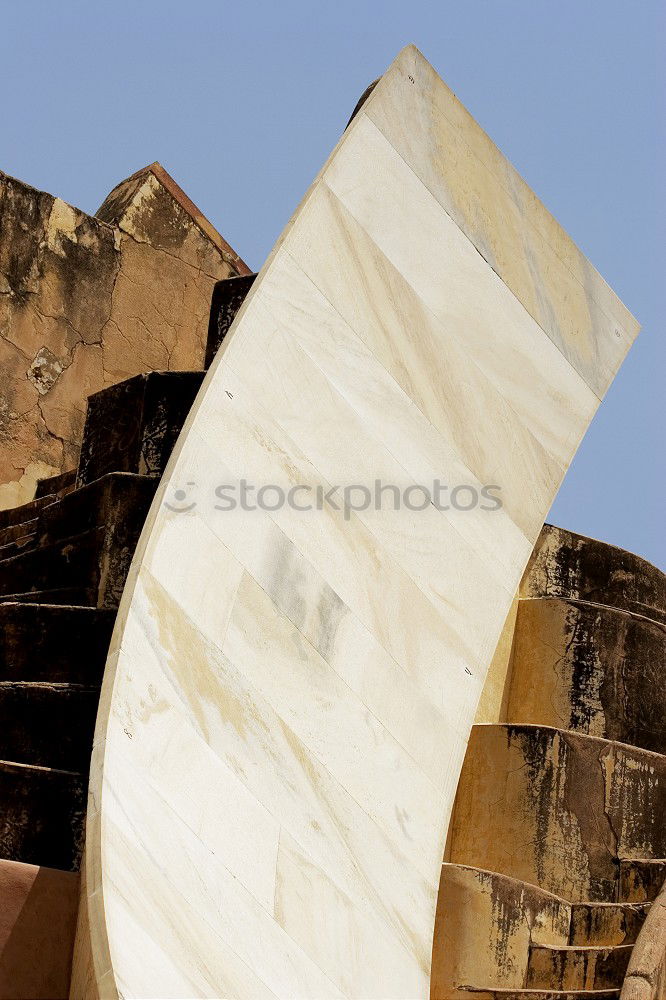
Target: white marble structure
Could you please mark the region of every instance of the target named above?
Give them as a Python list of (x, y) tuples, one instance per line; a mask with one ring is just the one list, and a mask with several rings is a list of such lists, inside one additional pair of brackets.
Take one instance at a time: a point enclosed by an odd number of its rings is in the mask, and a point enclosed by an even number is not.
[[(83, 905), (73, 997), (426, 998), (440, 865), (458, 775), (484, 677), (527, 558), (571, 458), (638, 329), (634, 319), (415, 48), (407, 47), (379, 81), (308, 192), (256, 281), (196, 400), (147, 522), (124, 597), (104, 683), (91, 775)], [(377, 479), (401, 492), (385, 490), (380, 508), (300, 511), (316, 493), (354, 484), (373, 488)], [(277, 489), (263, 491), (263, 509), (219, 510), (243, 478), (252, 487), (304, 488), (279, 508)], [(488, 485), (500, 486), (501, 510), (458, 509), (445, 499), (460, 484), (458, 508)], [(438, 506), (423, 502), (422, 489), (438, 479), (450, 488)]]

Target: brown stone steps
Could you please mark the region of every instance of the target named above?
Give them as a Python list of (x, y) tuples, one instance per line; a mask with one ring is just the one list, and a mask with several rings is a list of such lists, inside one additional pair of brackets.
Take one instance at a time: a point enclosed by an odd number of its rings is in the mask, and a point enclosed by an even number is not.
[(532, 598), (519, 601), (514, 632), (511, 666), (511, 688), (507, 709), (507, 722), (522, 721), (580, 732), (637, 746), (660, 753), (666, 752), (666, 626), (619, 609), (560, 598)]
[(163, 472), (179, 433), (204, 379), (204, 371), (186, 372), (154, 372), (134, 377), (104, 389), (89, 397), (86, 420), (76, 480), (77, 487), (85, 486), (110, 473), (123, 472), (158, 478)]
[(120, 471), (107, 474), (93, 482), (77, 489), (60, 500), (43, 508), (38, 517), (38, 544), (43, 545), (102, 526), (115, 532), (118, 544), (135, 544), (157, 486), (154, 478)]
[(60, 682), (32, 681), (0, 681), (0, 759), (82, 773), (88, 772), (100, 688)]
[(0, 546), (0, 561), (19, 554), (23, 551), (33, 547), (36, 540), (36, 534), (34, 532), (27, 534), (22, 534), (14, 540)]
[(620, 994), (620, 989), (577, 990), (531, 989), (526, 988), (520, 989), (505, 988), (489, 989), (471, 986), (458, 988), (455, 992), (434, 996), (430, 1000), (454, 1000), (465, 996), (475, 1000), (619, 1000)]
[(57, 495), (46, 495), (28, 502), (17, 507), (0, 510), (0, 531), (4, 531), (7, 528), (25, 524), (35, 519), (42, 508), (58, 499)]
[[(103, 608), (117, 607), (134, 550), (157, 484), (156, 480), (144, 476), (112, 474), (42, 509), (39, 515), (39, 525), (35, 543), (26, 550), (0, 561), (0, 595), (6, 600), (15, 595), (59, 590), (80, 592), (81, 596), (75, 603)], [(60, 603), (59, 599), (52, 598), (52, 603)]]
[[(629, 961), (655, 897), (666, 879), (666, 598), (666, 575), (639, 557), (598, 541), (545, 525), (520, 586), (502, 709), (507, 722), (474, 726), (460, 780), (449, 834), (447, 867), (459, 873), (443, 876), (438, 902), (433, 967), (433, 997), (590, 996), (619, 996)], [(561, 933), (565, 911), (569, 915), (566, 938)]]
[(39, 498), (43, 496), (54, 495), (61, 498), (75, 488), (76, 484), (76, 470), (72, 469), (61, 473), (57, 475), (38, 480), (35, 492), (35, 498)]
[(46, 497), (37, 510), (31, 514), (29, 532), (35, 536), (33, 548), (46, 545), (52, 542), (79, 535), (95, 527), (106, 526), (114, 527), (119, 522), (125, 522), (136, 532), (137, 525), (141, 524), (156, 488), (156, 482), (148, 477), (120, 472), (107, 475), (92, 483), (61, 498)]
[[(32, 592), (47, 594), (63, 589), (67, 594), (80, 588), (81, 604), (96, 607), (116, 606), (123, 586), (118, 580), (117, 572), (110, 578), (103, 573), (102, 560), (108, 549), (106, 528), (100, 527), (79, 535), (67, 538), (0, 561), (0, 600), (15, 600)], [(57, 603), (55, 596), (50, 596), (52, 602)]]
[[(662, 858), (621, 859), (619, 864), (620, 870), (618, 889), (618, 898), (623, 901), (634, 903), (650, 902), (655, 900), (666, 882), (666, 859)], [(662, 815), (662, 821), (666, 826), (666, 819)]]
[[(15, 603), (35, 605), (80, 606), (96, 609), (95, 603), (88, 603), (90, 598), (90, 590), (84, 586), (75, 587), (55, 588), (46, 590), (21, 591), (0, 596), (0, 603)], [(98, 610), (111, 610), (106, 608)]]
[(15, 524), (11, 524), (4, 528), (0, 529), (0, 553), (7, 549), (7, 547), (20, 542), (27, 537), (34, 537), (38, 526), (38, 518), (34, 517), (27, 521)]
[(0, 858), (69, 871), (79, 870), (87, 783), (85, 776), (75, 772), (0, 760)]
[(432, 960), (431, 984), (433, 996), (444, 996), (464, 984), (482, 984), (490, 988), (520, 988), (526, 981), (530, 945), (540, 943), (565, 946), (570, 940), (571, 906), (567, 901), (537, 886), (488, 870), (447, 862), (442, 866), (437, 904)]
[(523, 987), (527, 979), (531, 948), (541, 945), (560, 950), (572, 946), (576, 948), (608, 948), (634, 944), (650, 904), (584, 902), (573, 904), (535, 885), (494, 872), (448, 862), (442, 865), (432, 958), (432, 995), (443, 996), (467, 983), (483, 984), (490, 989)]
[(553, 990), (591, 990), (621, 988), (633, 945), (624, 945), (612, 947), (596, 947), (533, 945), (530, 950), (526, 986), (530, 988)]
[(519, 593), (520, 598), (545, 597), (579, 600), (608, 607), (614, 607), (666, 624), (666, 574), (639, 556), (603, 542), (546, 524), (538, 538), (520, 586)]
[(572, 902), (619, 902), (620, 858), (641, 857), (659, 859), (666, 856), (666, 757), (646, 750), (590, 736), (538, 726), (501, 724), (473, 726), (458, 787), (450, 835), (450, 862), (505, 874), (540, 887)]
[(85, 793), (99, 689), (117, 606), (138, 538), (164, 466), (203, 377), (203, 372), (141, 376), (99, 394), (90, 407), (86, 428), (86, 448), (76, 484), (72, 473), (42, 482), (37, 499), (0, 516), (0, 589), (0, 859), (73, 871), (78, 869), (85, 811)]
[(13, 681), (29, 681), (76, 684), (91, 687), (100, 686), (115, 618), (115, 610), (100, 610), (88, 607), (25, 603), (0, 603), (0, 682)]
[(572, 904), (569, 944), (579, 946), (614, 946), (634, 943), (649, 911), (650, 903), (596, 903), (587, 902)]

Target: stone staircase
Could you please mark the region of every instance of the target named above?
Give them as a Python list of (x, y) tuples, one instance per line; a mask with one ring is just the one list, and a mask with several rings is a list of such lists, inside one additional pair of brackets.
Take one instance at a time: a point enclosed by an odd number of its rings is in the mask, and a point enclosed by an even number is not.
[(487, 997), (618, 997), (636, 938), (666, 876), (666, 576), (642, 559), (603, 543), (545, 525), (521, 584), (508, 665), (502, 721), (474, 726), (457, 793), (440, 890), (433, 957), (432, 999), (470, 995)]
[[(34, 501), (0, 512), (0, 860), (73, 872), (78, 871), (81, 856), (89, 763), (101, 681), (117, 608), (134, 551), (156, 487), (206, 372), (153, 372), (131, 378), (90, 396), (78, 468), (39, 482)], [(212, 360), (255, 276), (220, 281), (214, 293), (206, 358)]]

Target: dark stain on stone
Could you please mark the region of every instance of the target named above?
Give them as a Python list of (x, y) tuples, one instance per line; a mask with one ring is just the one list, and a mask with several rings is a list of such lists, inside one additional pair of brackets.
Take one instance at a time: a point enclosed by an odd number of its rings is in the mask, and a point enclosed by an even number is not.
[(212, 362), (228, 332), (238, 311), (243, 303), (256, 277), (256, 273), (225, 279), (216, 283), (213, 290), (211, 305), (205, 361), (205, 367), (208, 368)]
[(89, 397), (87, 418), (83, 436), (77, 478), (78, 486), (90, 483), (113, 470), (158, 477), (163, 473), (178, 436), (204, 378), (204, 372), (154, 372), (146, 375), (140, 375), (103, 390)]
[(565, 763), (563, 767), (564, 791), (561, 804), (562, 814), (557, 819), (565, 830), (570, 817), (574, 817), (579, 831), (589, 872), (589, 899), (597, 901), (612, 899), (618, 875), (617, 864), (617, 836), (606, 810), (607, 789), (606, 782), (613, 779), (600, 767), (600, 754), (608, 750), (608, 744), (600, 744), (596, 741), (583, 739), (565, 733), (560, 736), (561, 747), (565, 752)]
[(581, 600), (619, 608), (666, 624), (666, 575), (640, 557), (608, 544), (549, 525), (544, 525), (533, 552), (521, 586), (521, 595), (528, 597), (558, 597)]
[(66, 771), (17, 764), (0, 761), (0, 854), (1, 858), (72, 871), (78, 870), (81, 856), (87, 780), (82, 775)]
[(534, 818), (536, 832), (535, 854), (539, 884), (547, 884), (547, 876), (545, 862), (547, 852), (550, 818), (552, 803), (556, 793), (556, 776), (553, 753), (554, 731), (537, 727), (527, 727), (521, 728), (507, 727), (507, 742), (509, 749), (516, 744), (525, 762), (528, 776), (527, 791), (529, 798), (529, 809)]

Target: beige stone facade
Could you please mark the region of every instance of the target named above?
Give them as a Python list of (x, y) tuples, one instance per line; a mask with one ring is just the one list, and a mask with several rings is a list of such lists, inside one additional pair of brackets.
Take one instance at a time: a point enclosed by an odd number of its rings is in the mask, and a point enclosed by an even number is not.
[(198, 369), (203, 366), (212, 289), (215, 281), (249, 270), (159, 164), (153, 164), (121, 183), (106, 200), (94, 218), (56, 198), (0, 173), (0, 510), (32, 499), (37, 480), (75, 467), (88, 395), (134, 374), (154, 370)]

